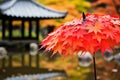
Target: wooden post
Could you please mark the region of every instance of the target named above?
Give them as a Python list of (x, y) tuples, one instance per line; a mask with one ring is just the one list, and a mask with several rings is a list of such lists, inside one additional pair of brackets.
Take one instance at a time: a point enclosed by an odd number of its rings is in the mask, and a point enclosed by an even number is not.
[(31, 68), (32, 64), (32, 57), (29, 53), (29, 65)]
[(5, 39), (5, 27), (6, 27), (5, 23), (5, 19), (2, 19), (2, 39)]
[[(36, 39), (39, 40), (39, 20), (36, 20)], [(39, 68), (39, 54), (37, 54), (36, 57), (36, 67)]]
[(10, 18), (9, 23), (9, 38), (11, 41), (12, 37), (12, 20)]
[(24, 34), (25, 24), (24, 26), (25, 21), (23, 19), (22, 22), (21, 27), (21, 31), (22, 39), (26, 38), (25, 37)]
[(8, 62), (9, 60), (9, 67), (12, 67), (12, 55), (10, 55), (9, 58)]
[(29, 38), (32, 38), (32, 22), (33, 21), (29, 20)]
[(39, 20), (36, 20), (36, 39), (39, 40)]
[(23, 66), (25, 66), (25, 59), (24, 52), (21, 57), (22, 65)]
[(36, 67), (39, 68), (39, 54), (37, 52), (36, 59)]
[(5, 66), (5, 58), (3, 58), (2, 61), (2, 68), (6, 67)]

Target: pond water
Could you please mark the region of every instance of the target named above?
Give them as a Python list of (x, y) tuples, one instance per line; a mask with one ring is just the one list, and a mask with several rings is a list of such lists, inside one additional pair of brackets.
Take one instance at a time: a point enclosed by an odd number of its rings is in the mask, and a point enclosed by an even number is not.
[[(51, 79), (52, 80), (52, 78), (54, 78), (58, 77), (56, 78), (66, 78), (67, 76), (66, 72), (63, 70), (56, 70), (45, 68), (39, 68), (31, 67), (27, 67), (23, 66), (25, 67), (11, 67), (1, 68), (0, 71), (0, 80), (47, 80), (49, 78), (51, 78)], [(59, 79), (54, 79), (57, 80)]]
[(37, 74), (23, 75), (19, 76), (11, 77), (6, 78), (5, 80), (54, 80), (55, 78), (55, 80), (59, 79), (60, 80), (65, 80), (63, 79), (67, 78), (64, 73), (53, 72), (51, 73)]

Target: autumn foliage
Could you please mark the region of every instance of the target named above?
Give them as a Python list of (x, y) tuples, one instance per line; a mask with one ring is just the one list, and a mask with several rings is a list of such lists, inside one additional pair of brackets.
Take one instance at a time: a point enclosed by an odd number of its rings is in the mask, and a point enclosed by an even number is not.
[(35, 0), (49, 8), (59, 11), (64, 12), (64, 11), (68, 11), (68, 12), (67, 16), (63, 19), (59, 19), (45, 20), (41, 20), (41, 26), (54, 25), (57, 27), (63, 23), (71, 20), (77, 17), (80, 17), (81, 16), (81, 12), (87, 12), (88, 10), (91, 6), (90, 2), (89, 2), (86, 0)]
[(91, 2), (92, 8), (93, 9), (95, 10), (92, 12), (99, 14), (112, 14), (120, 16), (120, 10), (119, 12), (120, 6), (120, 0), (98, 0), (96, 1), (92, 3)]
[(48, 35), (42, 42), (41, 44), (44, 45), (41, 47), (46, 47), (46, 50), (49, 51), (53, 51), (53, 55), (57, 53), (58, 51), (61, 55), (68, 56), (66, 55), (70, 55), (72, 56), (75, 52), (78, 53), (80, 51), (86, 52), (87, 51), (91, 52), (92, 56), (93, 55), (99, 50), (101, 50), (103, 54), (106, 50), (108, 50), (112, 51), (112, 48), (116, 47), (114, 46), (119, 46), (120, 40), (120, 19), (118, 17), (111, 15), (103, 15), (91, 14), (87, 14), (86, 17), (86, 19), (81, 18), (75, 19), (62, 25), (57, 29), (53, 32)]

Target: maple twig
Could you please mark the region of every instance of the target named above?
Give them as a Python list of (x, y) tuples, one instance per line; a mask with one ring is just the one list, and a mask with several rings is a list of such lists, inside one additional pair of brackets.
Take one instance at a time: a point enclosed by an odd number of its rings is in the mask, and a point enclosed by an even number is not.
[(119, 8), (115, 0), (112, 0), (113, 3), (115, 7), (117, 13), (120, 17), (120, 13)]
[(96, 68), (96, 65), (95, 56), (93, 56), (93, 60), (94, 68), (94, 76), (95, 80), (97, 80)]
[(86, 17), (84, 12), (82, 13), (83, 21), (87, 20), (86, 19)]

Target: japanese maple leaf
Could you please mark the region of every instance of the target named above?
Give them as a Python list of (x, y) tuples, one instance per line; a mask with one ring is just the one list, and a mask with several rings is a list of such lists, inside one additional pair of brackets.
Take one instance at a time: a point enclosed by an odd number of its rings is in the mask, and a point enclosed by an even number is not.
[(96, 41), (101, 42), (101, 40), (106, 38), (107, 37), (103, 34), (99, 33), (95, 34), (96, 33), (90, 33), (92, 34), (92, 38), (98, 40)]
[(71, 41), (73, 50), (79, 50), (77, 49), (81, 50), (80, 49), (84, 44), (83, 43), (83, 39), (81, 39), (74, 37), (72, 43)]
[[(95, 25), (88, 27), (88, 33), (93, 32), (96, 34), (97, 32), (101, 33), (102, 25), (101, 27), (100, 23), (96, 22)], [(88, 23), (88, 25), (89, 25), (89, 24)]]
[(63, 43), (59, 42), (54, 46), (53, 51), (53, 52), (52, 56), (56, 54), (57, 52), (62, 53), (63, 48), (64, 48), (61, 44)]
[(104, 39), (104, 41), (103, 39), (99, 45), (100, 48), (103, 54), (104, 54), (105, 51), (108, 50), (112, 51), (112, 48), (114, 48), (114, 46), (117, 46), (116, 42), (114, 40), (108, 39)]
[(118, 18), (114, 18), (109, 21), (113, 23), (113, 24), (120, 25), (120, 19)]
[(114, 39), (116, 32), (113, 28), (114, 27), (107, 27), (103, 29), (102, 33), (106, 35), (107, 39), (109, 37), (113, 39)]
[(93, 55), (95, 52), (98, 48), (97, 49), (98, 44), (97, 40), (93, 39), (92, 40), (92, 35), (88, 35), (84, 37), (83, 43), (83, 45), (84, 43), (83, 48), (85, 48), (85, 50), (91, 52)]
[(119, 34), (115, 34), (114, 41), (115, 39), (116, 43), (118, 43), (119, 45), (120, 41), (120, 35)]
[(50, 40), (54, 38), (54, 36), (49, 36), (51, 35), (47, 36), (40, 44), (43, 46), (41, 48), (48, 46), (50, 41), (52, 41)]
[(68, 45), (66, 48), (66, 51), (65, 56), (69, 55), (72, 56), (73, 56), (74, 51), (73, 51), (72, 47)]
[(69, 26), (73, 27), (79, 24), (82, 24), (82, 19), (79, 19), (77, 18), (73, 20), (65, 23), (64, 26)]
[(87, 32), (86, 31), (79, 28), (78, 30), (74, 31), (73, 32), (73, 36), (77, 36), (75, 37), (78, 38), (78, 39), (84, 37), (85, 34), (86, 36)]

